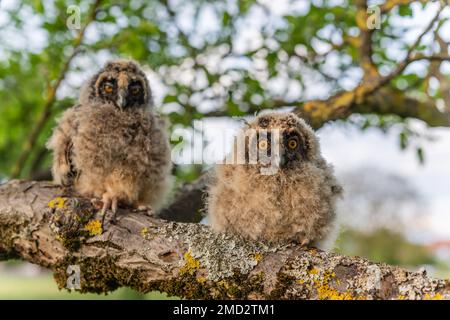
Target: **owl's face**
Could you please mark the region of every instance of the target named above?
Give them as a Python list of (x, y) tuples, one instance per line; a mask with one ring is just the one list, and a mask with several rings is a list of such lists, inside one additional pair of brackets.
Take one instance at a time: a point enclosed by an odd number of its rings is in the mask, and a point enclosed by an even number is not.
[[(259, 168), (270, 167), (284, 170), (288, 170), (297, 167), (303, 162), (309, 161), (313, 159), (317, 148), (317, 141), (311, 128), (301, 119), (294, 114), (290, 113), (281, 114), (279, 113), (273, 113), (260, 116), (252, 122), (248, 124), (248, 128), (244, 129), (244, 134), (248, 133), (248, 143), (246, 149), (246, 163)], [(253, 160), (257, 157), (258, 161), (251, 163), (252, 151), (257, 154), (253, 156)]]
[(88, 100), (92, 102), (98, 102), (112, 104), (121, 110), (129, 110), (140, 107), (147, 106), (151, 103), (151, 94), (147, 78), (141, 69), (134, 62), (125, 60), (108, 62), (91, 80), (88, 88)]

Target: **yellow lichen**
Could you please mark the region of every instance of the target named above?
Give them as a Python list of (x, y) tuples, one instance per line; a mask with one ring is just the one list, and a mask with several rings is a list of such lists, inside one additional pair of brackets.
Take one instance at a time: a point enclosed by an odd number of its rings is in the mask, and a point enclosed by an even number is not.
[(395, 298), (398, 300), (406, 300), (406, 296), (402, 295), (399, 295)]
[(317, 287), (317, 298), (320, 300), (354, 300), (355, 298), (353, 295), (347, 292), (341, 292), (335, 289), (331, 288), (328, 284), (324, 284), (316, 280), (317, 281), (314, 281)]
[(260, 253), (253, 253), (255, 254), (251, 254), (251, 258), (257, 261), (258, 262), (259, 262), (263, 259), (263, 255)]
[(314, 268), (310, 270), (309, 273), (309, 274), (313, 275), (317, 275), (319, 272), (320, 271), (316, 268)]
[(142, 228), (141, 232), (140, 232), (142, 237), (145, 238), (145, 237), (148, 233), (149, 231), (147, 227), (143, 227), (145, 228)]
[(208, 280), (204, 277), (198, 277), (197, 280), (197, 282), (202, 283), (204, 283)]
[[(330, 280), (336, 277), (335, 272), (331, 271), (324, 271), (321, 276), (313, 280), (313, 282), (317, 292), (317, 299), (322, 300), (362, 300), (362, 297), (354, 297), (351, 293), (347, 292), (342, 292), (337, 290), (333, 288), (329, 285)], [(308, 272), (312, 275), (317, 275), (321, 272), (318, 269), (314, 268)]]
[(226, 289), (230, 288), (229, 287), (229, 286), (228, 282), (224, 280), (221, 280), (217, 282), (217, 285), (222, 287)]
[(424, 300), (443, 300), (443, 296), (439, 293), (438, 293), (434, 295), (426, 294), (425, 293)]
[(188, 252), (184, 254), (185, 265), (181, 268), (180, 269), (180, 274), (184, 274), (189, 273), (187, 274), (193, 275), (194, 274), (196, 270), (200, 268), (200, 263), (197, 259), (193, 258), (190, 252)]
[(341, 94), (335, 98), (334, 103), (335, 108), (341, 108), (339, 107), (350, 105), (353, 100), (355, 97), (355, 96), (354, 92), (350, 92), (345, 92)]
[(84, 228), (85, 230), (89, 232), (90, 236), (94, 236), (99, 235), (102, 233), (102, 225), (101, 221), (97, 220), (92, 220), (88, 222)]
[(62, 197), (58, 197), (48, 202), (48, 207), (53, 208), (60, 209), (64, 208), (65, 202), (66, 199)]

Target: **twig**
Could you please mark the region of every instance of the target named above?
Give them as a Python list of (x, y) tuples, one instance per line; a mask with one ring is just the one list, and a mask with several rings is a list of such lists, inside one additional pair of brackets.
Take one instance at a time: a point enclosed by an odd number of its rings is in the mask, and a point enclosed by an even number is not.
[(434, 25), (438, 20), (441, 13), (444, 7), (444, 6), (441, 2), (441, 5), (437, 12), (428, 25), (416, 40), (412, 46), (408, 49), (406, 57), (390, 74), (386, 76), (381, 78), (379, 82), (375, 85), (373, 89), (379, 88), (389, 82), (394, 78), (402, 73), (409, 64), (415, 61), (426, 59), (431, 60), (448, 60), (448, 56), (439, 54), (435, 55), (427, 56), (420, 54), (413, 55), (414, 50), (418, 47), (423, 37), (432, 29)]

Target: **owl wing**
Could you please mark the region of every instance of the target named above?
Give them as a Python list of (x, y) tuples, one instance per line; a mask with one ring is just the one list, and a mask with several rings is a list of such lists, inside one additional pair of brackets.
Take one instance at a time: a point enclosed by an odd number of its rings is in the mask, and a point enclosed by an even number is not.
[(65, 161), (69, 168), (69, 170), (66, 174), (66, 180), (71, 184), (73, 184), (73, 182), (78, 175), (79, 170), (77, 170), (73, 161), (73, 143), (71, 140), (66, 144), (65, 149)]
[(77, 130), (77, 114), (79, 106), (77, 105), (64, 113), (47, 144), (48, 148), (53, 151), (53, 160), (52, 173), (55, 182), (66, 186), (72, 185), (79, 174), (79, 170), (77, 169), (73, 160), (74, 151), (73, 138), (76, 134)]

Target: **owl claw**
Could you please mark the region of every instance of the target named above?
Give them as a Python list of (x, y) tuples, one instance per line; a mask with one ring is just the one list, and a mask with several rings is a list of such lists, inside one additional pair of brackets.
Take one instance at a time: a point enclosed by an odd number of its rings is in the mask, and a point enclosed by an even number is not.
[(300, 244), (301, 247), (308, 247), (308, 246), (310, 242), (310, 240), (308, 239), (303, 239)]

